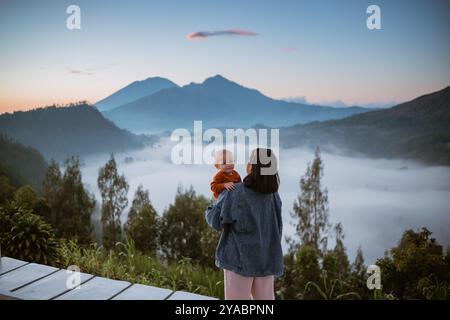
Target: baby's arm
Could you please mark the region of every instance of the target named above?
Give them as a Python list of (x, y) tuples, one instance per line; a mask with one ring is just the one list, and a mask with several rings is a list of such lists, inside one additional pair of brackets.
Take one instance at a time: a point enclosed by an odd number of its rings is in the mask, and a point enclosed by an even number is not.
[(219, 194), (224, 190), (234, 190), (235, 188), (234, 183), (232, 182), (218, 182), (215, 181), (211, 182), (211, 190)]
[(225, 188), (224, 183), (221, 182), (214, 178), (210, 185), (211, 185), (211, 191), (220, 194)]

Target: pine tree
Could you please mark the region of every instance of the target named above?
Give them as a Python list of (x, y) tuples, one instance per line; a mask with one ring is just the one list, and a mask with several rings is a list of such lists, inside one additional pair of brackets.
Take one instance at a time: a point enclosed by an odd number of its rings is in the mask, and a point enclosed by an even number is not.
[(85, 189), (82, 181), (82, 177), (80, 167), (80, 161), (78, 157), (70, 157), (65, 162), (65, 169), (62, 181), (60, 192), (61, 201), (64, 214), (63, 219), (61, 224), (64, 236), (69, 238), (76, 239), (81, 243), (90, 243), (93, 239), (92, 235), (93, 227), (91, 221), (91, 216), (94, 210), (96, 202), (94, 196), (88, 193)]
[(155, 254), (157, 249), (159, 229), (160, 229), (160, 219), (156, 211), (150, 202), (148, 190), (144, 190), (142, 185), (139, 185), (137, 189), (128, 215), (127, 222), (124, 229), (126, 236), (133, 240), (137, 249), (145, 253)]
[[(164, 212), (162, 219), (162, 229), (160, 237), (160, 242), (161, 250), (169, 260), (178, 260), (184, 257), (187, 257), (200, 263), (206, 265), (213, 263), (215, 248), (218, 242), (219, 232), (213, 232), (206, 222), (204, 216), (204, 211), (210, 202), (203, 196), (198, 196), (192, 186), (185, 190), (180, 186), (177, 191), (174, 204), (171, 204), (168, 209)], [(210, 241), (205, 241), (204, 235), (208, 236)], [(215, 242), (214, 246), (209, 245)]]
[(350, 283), (353, 291), (357, 292), (364, 300), (370, 298), (370, 292), (367, 287), (366, 282), (367, 277), (366, 272), (367, 268), (366, 268), (362, 250), (359, 245), (355, 259), (351, 266)]
[[(315, 152), (315, 158), (311, 166), (309, 163), (306, 172), (300, 181), (300, 186), (301, 192), (295, 202), (291, 216), (299, 221), (296, 227), (296, 232), (302, 245), (308, 245), (313, 247), (320, 253), (326, 250), (327, 242), (327, 238), (326, 234), (329, 228), (328, 217), (328, 193), (327, 189), (322, 189), (321, 183), (324, 167), (320, 155), (319, 147)], [(288, 239), (292, 248), (299, 247), (292, 239)]]
[(43, 183), (44, 195), (45, 200), (51, 211), (50, 215), (43, 215), (56, 229), (58, 237), (74, 239), (81, 243), (85, 244), (90, 243), (93, 239), (92, 233), (93, 229), (91, 221), (91, 216), (95, 207), (95, 198), (84, 187), (80, 167), (80, 162), (78, 157), (69, 157), (65, 162), (65, 170), (63, 175), (61, 172), (59, 166), (55, 161), (52, 161), (48, 169)]
[(110, 160), (106, 163), (104, 167), (100, 168), (97, 182), (102, 198), (102, 205), (101, 214), (103, 246), (108, 249), (115, 247), (116, 242), (121, 241), (121, 226), (120, 217), (124, 208), (128, 205), (127, 195), (129, 186), (124, 175), (118, 175), (117, 166), (114, 156), (112, 154)]
[(354, 261), (351, 266), (352, 272), (355, 276), (359, 278), (364, 280), (366, 273), (366, 268), (362, 250), (361, 246), (359, 246), (357, 250), (357, 253)]
[(53, 159), (52, 159), (49, 165), (44, 178), (43, 185), (43, 190), (44, 198), (46, 202), (50, 208), (50, 212), (43, 217), (57, 229), (57, 225), (61, 215), (62, 211), (59, 207), (60, 201), (59, 199), (60, 189), (62, 182), (62, 175), (59, 164)]
[(350, 265), (346, 251), (343, 241), (345, 237), (343, 230), (342, 223), (337, 223), (334, 228), (336, 240), (335, 248), (334, 249), (334, 253), (336, 257), (336, 277), (340, 279), (346, 279), (349, 275), (350, 269)]

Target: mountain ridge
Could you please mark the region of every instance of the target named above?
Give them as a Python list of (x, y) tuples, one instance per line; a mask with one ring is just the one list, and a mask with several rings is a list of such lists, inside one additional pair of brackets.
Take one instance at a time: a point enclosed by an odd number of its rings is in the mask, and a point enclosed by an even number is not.
[(25, 111), (19, 111), (0, 115), (0, 132), (13, 138), (22, 144), (33, 147), (42, 153), (48, 161), (50, 158), (61, 159), (71, 155), (82, 155), (103, 152), (117, 152), (132, 148), (137, 148), (143, 145), (144, 139), (118, 127), (110, 121), (104, 118), (100, 112), (92, 106), (85, 103), (80, 103), (61, 107), (51, 106)]
[(288, 102), (271, 98), (255, 89), (245, 87), (220, 75), (216, 75), (206, 79), (201, 83), (193, 83), (180, 87), (175, 87), (164, 89), (116, 108), (103, 112), (104, 116), (115, 122), (118, 126), (133, 131), (141, 131), (150, 130), (163, 131), (183, 127), (191, 127), (194, 120), (203, 120), (205, 127), (225, 126), (231, 123), (240, 127), (249, 127), (257, 123), (263, 123), (270, 126), (290, 125), (318, 120), (325, 120), (345, 117), (355, 113), (365, 112), (371, 110), (357, 107), (345, 109), (322, 106), (314, 106)]
[(422, 95), (416, 98), (387, 109), (377, 110), (351, 116), (343, 119), (312, 123), (282, 128), (280, 134), (281, 144), (286, 147), (308, 146), (313, 147), (320, 146), (325, 148), (336, 147), (350, 151), (356, 151), (371, 157), (404, 158), (417, 159), (428, 163), (450, 165), (450, 85), (438, 91)]

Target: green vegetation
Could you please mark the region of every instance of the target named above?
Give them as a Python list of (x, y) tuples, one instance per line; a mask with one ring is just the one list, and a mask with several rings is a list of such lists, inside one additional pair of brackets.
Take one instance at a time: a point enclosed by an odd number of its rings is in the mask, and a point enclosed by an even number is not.
[(165, 256), (169, 259), (175, 261), (185, 257), (195, 260), (204, 265), (213, 265), (214, 259), (215, 247), (218, 241), (218, 233), (213, 231), (207, 224), (204, 217), (204, 212), (209, 202), (204, 196), (197, 196), (192, 187), (186, 190), (179, 187), (176, 194), (174, 204), (171, 204), (167, 210), (163, 213), (160, 240), (161, 248)]
[(94, 244), (88, 247), (82, 247), (73, 241), (64, 242), (59, 252), (60, 259), (57, 265), (62, 268), (75, 264), (80, 267), (83, 272), (111, 278), (176, 290), (184, 290), (191, 292), (215, 297), (223, 299), (223, 272), (217, 269), (209, 268), (201, 266), (194, 260), (187, 258), (183, 258), (178, 261), (169, 262), (153, 255), (147, 255), (136, 249), (132, 240), (125, 239), (125, 242), (118, 242), (113, 249), (108, 251)]
[[(37, 192), (41, 191), (43, 178), (47, 167), (47, 163), (41, 154), (35, 149), (23, 145), (4, 134), (0, 133), (0, 177), (6, 177), (15, 188), (29, 183)], [(4, 188), (0, 188), (1, 191)]]
[[(315, 153), (315, 158), (311, 166), (308, 164), (305, 176), (301, 178), (300, 183), (301, 193), (294, 203), (293, 212), (291, 212), (291, 216), (299, 221), (296, 227), (296, 233), (303, 245), (313, 246), (320, 255), (320, 247), (326, 248), (328, 239), (323, 234), (327, 232), (329, 228), (328, 215), (328, 191), (321, 188), (321, 181), (323, 174), (323, 165), (320, 157), (319, 148)], [(288, 238), (292, 248), (298, 246), (292, 238)]]
[(10, 202), (0, 207), (0, 242), (2, 245), (3, 255), (12, 256), (27, 261), (31, 261), (46, 264), (50, 264), (55, 262), (57, 258), (57, 253), (58, 243), (56, 239), (51, 225), (47, 224), (42, 218), (37, 215), (33, 214), (31, 209), (27, 209), (20, 207), (16, 202)]
[(126, 236), (131, 239), (133, 239), (137, 249), (144, 253), (155, 255), (157, 250), (160, 232), (161, 222), (157, 213), (150, 201), (148, 190), (143, 189), (142, 185), (139, 186), (136, 192), (128, 215), (127, 222), (124, 228)]
[(119, 175), (117, 169), (117, 165), (113, 155), (112, 154), (110, 160), (106, 163), (104, 167), (100, 168), (98, 178), (98, 187), (100, 191), (102, 199), (102, 206), (101, 213), (103, 244), (107, 249), (114, 247), (115, 243), (121, 240), (122, 231), (120, 219), (122, 211), (128, 204), (127, 195), (129, 186), (124, 175)]
[(43, 187), (45, 204), (49, 207), (42, 214), (50, 224), (55, 227), (56, 233), (59, 237), (70, 239), (75, 239), (82, 243), (87, 244), (91, 242), (93, 238), (92, 233), (93, 228), (91, 222), (91, 216), (95, 207), (95, 201), (94, 196), (89, 194), (82, 182), (82, 178), (80, 168), (80, 160), (76, 157), (70, 157), (65, 162), (65, 172), (61, 173), (59, 165), (54, 161), (51, 162), (45, 176)]
[(367, 275), (361, 248), (359, 248), (354, 262), (350, 264), (343, 241), (344, 237), (343, 227), (339, 222), (332, 228), (335, 245), (331, 250), (327, 248), (327, 243), (330, 236), (328, 218), (328, 203), (327, 190), (321, 187), (321, 178), (323, 174), (323, 164), (317, 149), (312, 165), (308, 165), (305, 175), (300, 179), (300, 187), (301, 191), (294, 205), (292, 216), (298, 220), (296, 238), (287, 239), (291, 246), (285, 257), (285, 272), (276, 285), (279, 297), (287, 299), (448, 299), (450, 292), (450, 253), (444, 254), (442, 247), (431, 236), (431, 232), (425, 229), (420, 231), (406, 230), (397, 247), (392, 248), (390, 254), (375, 263), (381, 268), (382, 289), (371, 292), (367, 289), (366, 283)]
[[(128, 189), (126, 178), (119, 174), (116, 162), (112, 157), (99, 171), (98, 181), (102, 196), (103, 245), (97, 244), (92, 236), (91, 216), (96, 200), (83, 187), (78, 157), (66, 159), (63, 173), (56, 162), (51, 162), (45, 175), (41, 196), (29, 184), (18, 187), (11, 185), (8, 178), (0, 175), (0, 242), (4, 254), (24, 260), (50, 264), (63, 268), (74, 264), (79, 266), (82, 271), (96, 275), (177, 290), (183, 290), (216, 297), (223, 298), (223, 272), (214, 267), (214, 256), (219, 234), (208, 227), (204, 219), (204, 211), (209, 203), (208, 199), (196, 193), (192, 187), (185, 189), (179, 186), (173, 203), (159, 216), (151, 204), (149, 192), (141, 186), (136, 190), (127, 221), (122, 234), (120, 217), (126, 205)], [(450, 252), (444, 253), (443, 248), (431, 236), (431, 232), (426, 229), (405, 231), (398, 245), (376, 263), (381, 269), (382, 289), (371, 291), (366, 286), (367, 275), (362, 251), (360, 247), (353, 263), (349, 261), (344, 243), (345, 235), (341, 223), (329, 224), (329, 211), (327, 190), (322, 185), (324, 166), (318, 149), (313, 161), (300, 181), (300, 192), (293, 207), (292, 216), (297, 219), (296, 234), (288, 239), (289, 249), (285, 256), (285, 273), (276, 280), (276, 298), (284, 299), (450, 299)], [(329, 239), (334, 239), (334, 247), (329, 248)]]
[(431, 232), (424, 228), (417, 232), (410, 230), (405, 231), (398, 245), (390, 250), (389, 254), (383, 258), (378, 260), (376, 264), (380, 266), (383, 276), (384, 290), (394, 293), (392, 294), (401, 299), (450, 299), (450, 251), (448, 250), (445, 256), (442, 246), (437, 243), (435, 239), (431, 238)]

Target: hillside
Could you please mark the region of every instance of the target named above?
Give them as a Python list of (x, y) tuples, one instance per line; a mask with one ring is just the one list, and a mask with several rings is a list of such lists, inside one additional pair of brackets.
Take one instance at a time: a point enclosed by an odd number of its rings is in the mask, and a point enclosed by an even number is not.
[(450, 86), (439, 91), (421, 96), (411, 101), (400, 104), (389, 109), (374, 111), (352, 116), (345, 119), (313, 123), (305, 125), (298, 125), (282, 129), (280, 134), (283, 147), (306, 146), (313, 147), (319, 145), (325, 148), (337, 147), (375, 157), (418, 159), (430, 163), (450, 165)]
[(36, 190), (40, 190), (45, 173), (47, 169), (47, 163), (41, 154), (36, 150), (30, 147), (25, 146), (2, 134), (0, 134), (0, 176), (6, 176), (14, 187), (19, 187), (26, 184), (32, 185)]
[(23, 144), (31, 146), (39, 151), (48, 159), (53, 158), (60, 159), (72, 155), (80, 155), (103, 152), (115, 152), (142, 146), (142, 138), (119, 128), (114, 124), (103, 117), (100, 112), (93, 107), (83, 103), (64, 107), (57, 107), (53, 106), (24, 112), (22, 111), (0, 115), (0, 132), (9, 135)]

